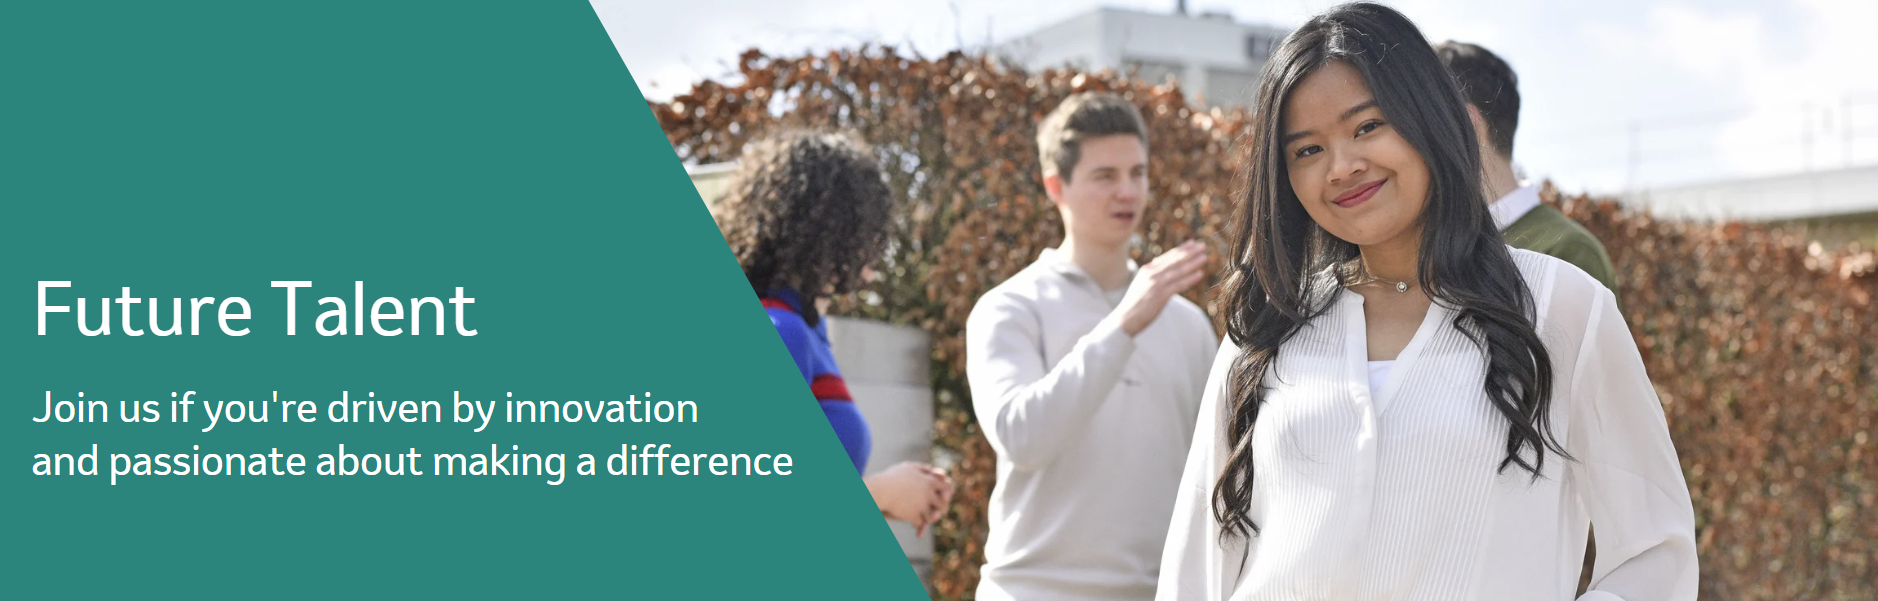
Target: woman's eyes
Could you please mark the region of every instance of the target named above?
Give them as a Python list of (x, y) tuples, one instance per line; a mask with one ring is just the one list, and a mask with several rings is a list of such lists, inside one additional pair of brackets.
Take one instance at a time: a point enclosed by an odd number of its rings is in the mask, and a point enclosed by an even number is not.
[[(1382, 130), (1382, 126), (1387, 126), (1378, 118), (1372, 118), (1356, 127), (1356, 137), (1362, 137), (1371, 131)], [(1324, 146), (1311, 145), (1298, 146), (1298, 150), (1292, 150), (1292, 158), (1298, 160), (1319, 152), (1324, 152)]]
[[(1360, 137), (1376, 130), (1387, 124), (1382, 121), (1375, 119), (1364, 122), (1357, 127), (1354, 137)], [(1305, 158), (1323, 151), (1323, 147), (1316, 145), (1307, 145), (1298, 148), (1292, 152), (1294, 159), (1300, 159)]]

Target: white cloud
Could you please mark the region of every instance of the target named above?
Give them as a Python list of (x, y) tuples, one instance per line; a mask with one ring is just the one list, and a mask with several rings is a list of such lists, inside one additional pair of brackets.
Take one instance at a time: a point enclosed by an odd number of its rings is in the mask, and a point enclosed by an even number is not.
[(1745, 72), (1763, 72), (1767, 47), (1763, 22), (1759, 15), (1747, 12), (1734, 12), (1711, 15), (1685, 5), (1668, 4), (1653, 6), (1649, 12), (1649, 38), (1655, 51), (1675, 65), (1710, 83), (1721, 82)]
[[(1878, 3), (1792, 0), (1784, 7), (1791, 31), (1779, 32), (1762, 13), (1735, 10), (1706, 11), (1682, 4), (1659, 5), (1650, 10), (1650, 48), (1674, 67), (1704, 84), (1726, 89), (1728, 97), (1707, 104), (1739, 109), (1723, 119), (1711, 141), (1722, 171), (1739, 177), (1843, 166), (1844, 153), (1841, 108), (1846, 100), (1877, 85), (1873, 65), (1878, 63), (1878, 47), (1870, 44), (1869, 24), (1878, 19)], [(1795, 42), (1783, 45), (1773, 41), (1782, 32)]]
[[(1878, 3), (1799, 0), (1792, 4), (1800, 18), (1799, 52), (1789, 57), (1765, 47), (1737, 72), (1734, 82), (1747, 104), (1753, 107), (1747, 116), (1724, 128), (1718, 140), (1729, 164), (1742, 172), (1759, 174), (1843, 166), (1845, 156), (1843, 111), (1849, 98), (1878, 89), (1878, 47), (1871, 43), (1870, 23), (1878, 22)], [(1878, 146), (1878, 139), (1866, 142)]]

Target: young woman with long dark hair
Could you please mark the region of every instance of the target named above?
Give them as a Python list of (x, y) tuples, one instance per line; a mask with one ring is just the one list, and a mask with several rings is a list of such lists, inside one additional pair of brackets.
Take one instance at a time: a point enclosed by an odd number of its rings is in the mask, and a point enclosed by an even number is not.
[(1660, 405), (1611, 292), (1568, 262), (1506, 247), (1483, 200), (1478, 149), (1463, 98), (1435, 53), (1409, 19), (1386, 7), (1360, 2), (1335, 7), (1293, 31), (1267, 62), (1256, 100), (1247, 194), (1236, 216), (1237, 235), (1224, 305), (1229, 336), (1209, 380), (1162, 565), (1160, 599), (1514, 600), (1570, 598), (1576, 588), (1588, 524), (1595, 525), (1599, 550), (1588, 600), (1694, 600), (1697, 574), (1692, 506)]

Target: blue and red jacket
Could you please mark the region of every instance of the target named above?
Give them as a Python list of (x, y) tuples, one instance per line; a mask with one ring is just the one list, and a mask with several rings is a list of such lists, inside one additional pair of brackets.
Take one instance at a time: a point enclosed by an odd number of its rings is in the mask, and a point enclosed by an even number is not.
[(760, 299), (780, 337), (858, 472), (864, 472), (871, 449), (871, 432), (864, 418), (854, 403), (832, 355), (824, 319), (811, 329), (797, 309), (803, 301), (794, 290), (780, 289)]

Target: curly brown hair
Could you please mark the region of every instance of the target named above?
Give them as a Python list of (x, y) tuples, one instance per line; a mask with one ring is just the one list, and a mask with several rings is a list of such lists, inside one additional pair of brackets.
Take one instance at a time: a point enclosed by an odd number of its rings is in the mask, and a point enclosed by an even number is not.
[(893, 195), (870, 148), (848, 135), (791, 129), (749, 143), (744, 147), (738, 168), (718, 206), (717, 222), (754, 291), (762, 297), (789, 288), (803, 295), (798, 312), (811, 327), (820, 320), (812, 299), (817, 296), (851, 293), (861, 286), (863, 269), (885, 255), (889, 234)]

